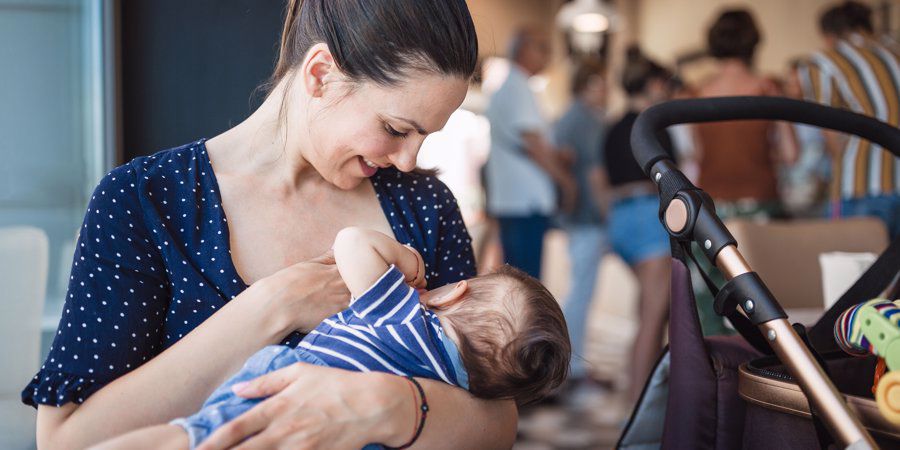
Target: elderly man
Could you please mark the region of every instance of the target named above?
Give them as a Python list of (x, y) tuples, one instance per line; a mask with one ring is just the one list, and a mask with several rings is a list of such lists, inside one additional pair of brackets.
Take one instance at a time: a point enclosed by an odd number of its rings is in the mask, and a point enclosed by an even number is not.
[(563, 167), (548, 140), (549, 125), (542, 115), (536, 98), (528, 83), (530, 77), (544, 70), (550, 61), (550, 41), (545, 34), (533, 28), (523, 28), (514, 35), (510, 50), (511, 62), (508, 77), (490, 99), (486, 114), (491, 126), (491, 150), (486, 166), (487, 209), (490, 214), (498, 220), (501, 242), (506, 261), (535, 277), (540, 276), (544, 234), (547, 230), (550, 216), (556, 211), (556, 185), (560, 190), (562, 208), (573, 209), (577, 188), (574, 179)]

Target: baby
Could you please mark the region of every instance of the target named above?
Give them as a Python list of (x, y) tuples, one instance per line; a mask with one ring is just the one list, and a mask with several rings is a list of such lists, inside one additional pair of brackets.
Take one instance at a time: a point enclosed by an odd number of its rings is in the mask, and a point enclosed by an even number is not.
[(243, 413), (260, 401), (241, 398), (232, 392), (232, 386), (297, 362), (301, 362), (358, 371), (379, 371), (398, 375), (436, 379), (466, 389), (475, 396), (487, 399), (514, 399), (519, 406), (538, 400), (560, 385), (566, 378), (570, 355), (569, 338), (561, 310), (553, 297), (538, 281), (515, 269), (505, 266), (490, 274), (420, 293), (415, 289), (425, 287), (423, 259), (418, 252), (377, 231), (360, 228), (345, 228), (338, 233), (333, 246), (337, 267), (352, 296), (349, 308), (325, 320), (306, 336), (297, 348), (270, 346), (253, 355), (239, 372), (215, 391), (195, 415), (173, 421), (170, 425), (135, 431), (102, 444), (101, 448), (158, 448), (162, 441), (195, 448), (219, 427)]

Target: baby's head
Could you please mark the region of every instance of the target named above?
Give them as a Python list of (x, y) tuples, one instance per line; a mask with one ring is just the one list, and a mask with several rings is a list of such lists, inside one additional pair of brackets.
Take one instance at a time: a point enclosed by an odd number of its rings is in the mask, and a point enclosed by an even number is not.
[(543, 285), (523, 272), (509, 266), (503, 266), (492, 273), (432, 291), (424, 295), (425, 303), (438, 315), (446, 331), (457, 344), (463, 364), (468, 373), (470, 393), (483, 398), (512, 398), (520, 406), (541, 399), (561, 384), (567, 377), (571, 350), (567, 327), (558, 303)]

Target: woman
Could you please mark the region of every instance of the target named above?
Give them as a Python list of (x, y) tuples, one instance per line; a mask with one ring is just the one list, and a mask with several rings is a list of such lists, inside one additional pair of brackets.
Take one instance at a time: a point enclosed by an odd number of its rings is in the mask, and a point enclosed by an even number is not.
[[(757, 121), (731, 121), (696, 125), (697, 148), (700, 155), (699, 186), (712, 196), (720, 214), (727, 217), (744, 216), (767, 218), (781, 213), (778, 189), (777, 166), (783, 163), (791, 164), (798, 158), (798, 150), (790, 124), (785, 122)], [(721, 14), (708, 32), (709, 53), (717, 60), (718, 72), (700, 87), (698, 97), (779, 95), (778, 89), (772, 81), (755, 73), (752, 64), (756, 48), (760, 40), (760, 34), (750, 13), (744, 10), (730, 10)]]
[[(190, 413), (251, 354), (268, 344), (298, 342), (298, 335), (348, 305), (349, 295), (326, 252), (338, 230), (352, 224), (377, 229), (415, 247), (425, 257), (429, 288), (475, 275), (469, 238), (452, 195), (433, 177), (412, 173), (420, 145), (427, 134), (439, 130), (462, 101), (476, 62), (478, 41), (464, 0), (386, 0), (362, 2), (345, 0), (292, 0), (288, 5), (279, 57), (268, 98), (247, 120), (221, 135), (133, 161), (108, 173), (95, 191), (79, 238), (66, 305), (51, 352), (41, 371), (23, 393), (24, 402), (38, 406), (38, 441), (40, 448), (84, 447), (121, 433)], [(401, 447), (415, 431), (415, 400), (405, 379), (383, 374), (355, 373), (320, 367), (292, 366), (253, 381), (239, 393), (245, 397), (270, 397), (211, 437), (206, 448), (252, 447), (359, 448), (370, 442)], [(422, 379), (430, 410), (417, 446), (430, 448), (511, 446), (515, 432), (516, 411), (512, 402), (479, 402), (460, 389)]]
[[(757, 220), (764, 220), (784, 215), (779, 196), (778, 166), (795, 162), (799, 152), (792, 126), (786, 122), (748, 120), (710, 123), (693, 125), (695, 132), (695, 147), (699, 160), (699, 173), (698, 186), (703, 189), (714, 199), (718, 215), (723, 219), (742, 217)], [(723, 12), (708, 31), (707, 42), (710, 55), (716, 59), (717, 72), (697, 90), (697, 97), (780, 95), (779, 90), (772, 81), (756, 73), (753, 67), (753, 58), (761, 37), (753, 17), (745, 10), (737, 9)], [(713, 296), (705, 285), (697, 285), (696, 294), (704, 335), (731, 334), (713, 308)], [(701, 269), (721, 284), (725, 281), (706, 259), (700, 257)]]
[[(636, 401), (662, 347), (663, 332), (668, 313), (670, 268), (668, 236), (657, 218), (659, 203), (656, 187), (645, 175), (633, 157), (630, 139), (632, 128), (639, 113), (645, 109), (668, 98), (670, 94), (669, 79), (671, 75), (667, 70), (643, 56), (637, 47), (628, 49), (626, 65), (622, 77), (622, 85), (628, 97), (628, 112), (610, 128), (604, 148), (605, 176), (611, 190), (609, 197), (612, 203), (609, 215), (609, 236), (612, 247), (633, 270), (639, 282), (639, 326), (633, 349), (633, 358), (630, 370), (630, 400)], [(670, 138), (664, 131), (659, 137), (664, 148), (674, 160)]]

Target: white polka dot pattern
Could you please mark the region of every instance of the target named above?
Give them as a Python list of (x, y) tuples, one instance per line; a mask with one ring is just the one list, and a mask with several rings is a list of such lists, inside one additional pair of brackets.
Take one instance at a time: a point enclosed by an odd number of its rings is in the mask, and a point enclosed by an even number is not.
[[(60, 405), (73, 401), (79, 403), (108, 383), (148, 361), (179, 340), (246, 288), (231, 260), (227, 221), (203, 140), (193, 143), (136, 159), (111, 171), (101, 180), (90, 201), (76, 247), (65, 306), (48, 358), (22, 393), (23, 402), (34, 406), (38, 404)], [(445, 186), (433, 176), (415, 173), (406, 174), (393, 169), (381, 169), (372, 179), (378, 199), (398, 241), (414, 246), (425, 258), (429, 289), (474, 276), (475, 270), (471, 242), (454, 197)], [(295, 332), (282, 342), (295, 347), (303, 337)]]

